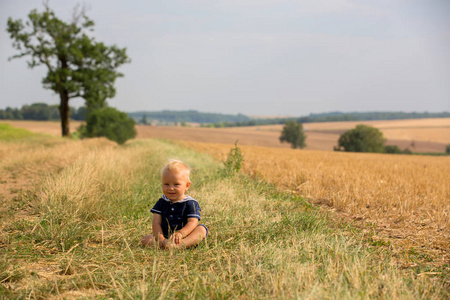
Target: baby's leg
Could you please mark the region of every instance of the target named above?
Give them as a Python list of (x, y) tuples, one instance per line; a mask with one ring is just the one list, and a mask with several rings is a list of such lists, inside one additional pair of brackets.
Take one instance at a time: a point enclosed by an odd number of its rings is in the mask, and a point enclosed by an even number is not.
[(153, 235), (149, 234), (151, 235), (147, 235), (143, 236), (141, 242), (142, 246), (153, 246), (155, 242)]
[(190, 234), (183, 239), (181, 245), (178, 245), (183, 248), (188, 248), (196, 245), (200, 243), (207, 235), (207, 230), (205, 226), (203, 225), (198, 225)]

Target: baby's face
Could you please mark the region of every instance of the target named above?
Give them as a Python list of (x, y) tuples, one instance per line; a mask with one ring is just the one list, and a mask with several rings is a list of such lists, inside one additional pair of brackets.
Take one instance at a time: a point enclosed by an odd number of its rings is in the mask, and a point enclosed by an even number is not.
[(162, 175), (162, 186), (163, 194), (173, 202), (179, 201), (185, 198), (185, 193), (188, 189), (191, 183), (188, 178), (187, 172), (177, 172), (165, 171)]

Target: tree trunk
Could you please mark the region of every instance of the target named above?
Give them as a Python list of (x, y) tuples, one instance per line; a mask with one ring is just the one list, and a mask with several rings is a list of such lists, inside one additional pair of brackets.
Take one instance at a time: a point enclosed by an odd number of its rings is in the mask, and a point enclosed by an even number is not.
[(59, 106), (60, 112), (61, 121), (62, 137), (66, 137), (70, 136), (70, 126), (69, 128), (70, 122), (70, 114), (69, 99), (68, 92), (66, 91), (60, 91), (60, 108)]

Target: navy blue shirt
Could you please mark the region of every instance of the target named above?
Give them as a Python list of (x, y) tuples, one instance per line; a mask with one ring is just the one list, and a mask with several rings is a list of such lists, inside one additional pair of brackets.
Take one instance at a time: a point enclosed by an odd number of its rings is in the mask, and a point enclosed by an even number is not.
[(177, 230), (179, 230), (185, 226), (188, 218), (196, 218), (199, 220), (201, 219), (200, 214), (201, 209), (197, 201), (191, 197), (188, 196), (180, 201), (174, 202), (170, 201), (164, 194), (157, 202), (151, 210), (152, 213), (161, 215), (162, 219), (161, 228), (162, 226), (163, 234), (166, 238), (172, 233)]

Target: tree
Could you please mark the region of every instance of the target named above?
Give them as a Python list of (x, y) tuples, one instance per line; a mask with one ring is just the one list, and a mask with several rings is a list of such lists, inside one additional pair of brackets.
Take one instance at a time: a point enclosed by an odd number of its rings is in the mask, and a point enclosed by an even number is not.
[(370, 126), (364, 125), (358, 125), (353, 129), (348, 131), (341, 135), (338, 141), (338, 146), (335, 150), (342, 150), (349, 152), (368, 152), (381, 153), (385, 150), (384, 146), (385, 140), (381, 131), (376, 128)]
[(54, 106), (49, 106), (48, 104), (44, 103), (34, 103), (30, 105), (26, 105), (22, 106), (21, 112), (25, 120), (53, 120), (58, 119), (58, 108)]
[(84, 106), (82, 106), (77, 109), (78, 108), (72, 108), (71, 111), (71, 118), (74, 120), (83, 121), (86, 119), (88, 112), (86, 107)]
[(304, 133), (302, 124), (294, 121), (287, 121), (284, 126), (281, 134), (280, 139), (279, 137), (280, 142), (286, 142), (290, 143), (292, 148), (294, 149), (298, 148), (302, 149), (306, 146), (305, 141), (306, 137)]
[(446, 145), (446, 153), (449, 154), (450, 154), (450, 144)]
[(145, 115), (144, 114), (141, 120), (141, 124), (146, 125), (148, 124), (147, 116)]
[(111, 107), (106, 107), (104, 108), (92, 110), (89, 114), (86, 120), (86, 125), (82, 125), (79, 129), (80, 138), (91, 137), (105, 137), (120, 144), (124, 144), (128, 140), (133, 138), (136, 136), (135, 123), (134, 119), (130, 118), (126, 113), (117, 110)]
[(40, 13), (33, 9), (28, 16), (29, 20), (24, 23), (20, 20), (8, 19), (7, 30), (13, 42), (13, 47), (21, 52), (9, 59), (31, 56), (31, 60), (27, 63), (31, 69), (40, 65), (45, 65), (49, 71), (42, 81), (44, 88), (52, 90), (60, 96), (60, 104), (59, 108), (61, 120), (62, 136), (69, 136), (70, 132), (69, 126), (70, 114), (69, 100), (78, 97), (83, 97), (89, 110), (105, 106), (107, 98), (112, 98), (115, 94), (114, 81), (124, 75), (116, 71), (119, 66), (130, 61), (126, 54), (126, 48), (121, 49), (115, 46), (107, 46), (84, 33), (88, 30), (93, 31), (94, 22), (86, 16), (84, 9), (74, 8), (73, 18), (70, 23), (66, 23), (57, 18), (52, 10), (45, 4), (45, 11)]

